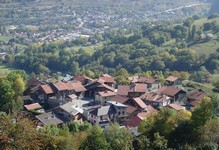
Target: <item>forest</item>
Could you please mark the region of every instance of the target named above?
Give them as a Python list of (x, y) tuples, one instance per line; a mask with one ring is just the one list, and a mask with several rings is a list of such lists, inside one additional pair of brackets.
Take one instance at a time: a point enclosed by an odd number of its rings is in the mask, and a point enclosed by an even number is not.
[[(196, 24), (197, 16), (194, 16), (185, 20), (182, 24), (175, 24), (171, 23), (152, 26), (153, 25), (147, 24), (137, 31), (126, 30), (122, 30), (106, 32), (102, 35), (100, 34), (96, 34), (88, 38), (79, 38), (75, 40), (60, 41), (56, 42), (30, 45), (23, 53), (15, 54), (10, 54), (6, 56), (6, 61), (8, 65), (20, 69), (22, 69), (29, 73), (42, 74), (53, 74), (57, 72), (67, 73), (73, 75), (84, 74), (91, 77), (95, 77), (102, 73), (115, 74), (119, 69), (123, 68), (131, 74), (141, 73), (147, 71), (168, 71), (189, 72), (192, 78), (197, 81), (206, 81), (210, 78), (210, 74), (217, 74), (219, 70), (219, 46), (217, 46), (219, 34), (219, 28), (218, 15), (211, 15), (207, 21), (201, 24)], [(196, 45), (212, 43), (211, 47), (215, 47), (210, 51), (203, 49), (193, 49)], [(83, 45), (87, 47), (92, 47), (92, 44), (100, 45), (92, 51), (82, 48), (75, 50), (75, 47)], [(206, 76), (199, 76), (200, 72), (204, 71)]]

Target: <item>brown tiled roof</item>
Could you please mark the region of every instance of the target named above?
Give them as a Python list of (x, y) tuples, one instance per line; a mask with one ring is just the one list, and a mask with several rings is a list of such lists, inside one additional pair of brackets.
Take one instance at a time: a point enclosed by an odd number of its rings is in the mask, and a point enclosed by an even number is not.
[(98, 86), (99, 87), (103, 87), (111, 91), (115, 91), (115, 89), (103, 83)]
[(178, 111), (179, 110), (185, 109), (186, 108), (178, 104), (174, 103), (170, 104), (169, 103), (168, 107)]
[(61, 91), (68, 90), (68, 89), (65, 84), (65, 83), (61, 81), (57, 81), (59, 82), (53, 83), (53, 84), (55, 88), (59, 91)]
[(174, 81), (178, 80), (178, 77), (172, 76), (170, 76), (166, 78), (166, 81), (176, 82)]
[(54, 92), (52, 88), (48, 85), (41, 85), (42, 90), (47, 94), (53, 94)]
[(113, 77), (108, 74), (102, 74), (101, 77)]
[(151, 101), (161, 102), (170, 98), (162, 94), (152, 93), (146, 93), (141, 96), (140, 97), (142, 100)]
[(77, 76), (73, 77), (73, 81), (74, 80), (81, 82), (82, 82), (87, 79), (88, 80), (92, 81), (94, 80), (90, 78), (85, 76)]
[(127, 112), (127, 113), (131, 114), (137, 110), (137, 108), (129, 105), (126, 106), (128, 106), (126, 110)]
[(38, 103), (32, 103), (34, 104), (24, 105), (24, 107), (28, 110), (39, 109), (43, 107)]
[(99, 95), (103, 97), (108, 97), (117, 95), (115, 94), (117, 93), (110, 91), (102, 91), (104, 92), (99, 92)]
[(156, 80), (154, 78), (150, 77), (151, 78), (145, 77), (134, 76), (132, 77), (127, 78), (133, 83), (140, 83), (153, 84)]
[(161, 87), (161, 88), (157, 90), (158, 95), (159, 94), (163, 94), (169, 96), (173, 96), (182, 90), (176, 87)]
[(143, 119), (142, 120), (139, 116), (136, 116), (132, 117), (125, 122), (124, 125), (130, 127), (136, 127), (140, 124)]
[(187, 95), (187, 99), (188, 98), (192, 100), (190, 103), (191, 105), (196, 106), (200, 103), (201, 103), (202, 99), (207, 96), (207, 93), (196, 91), (194, 91), (190, 93)]
[(40, 84), (44, 83), (38, 79), (34, 78), (32, 78), (27, 81), (27, 85), (28, 87), (33, 86), (35, 86), (39, 84)]
[(153, 84), (156, 80), (153, 78), (140, 77), (138, 82), (143, 83), (149, 84)]
[(135, 93), (136, 92), (145, 93), (147, 90), (147, 86), (146, 84), (136, 83), (134, 84), (129, 86), (125, 85), (119, 85), (118, 88), (118, 93), (117, 91), (118, 95), (120, 95), (127, 96), (129, 92)]
[(129, 100), (127, 99), (129, 98), (125, 97), (119, 95), (117, 95), (113, 97), (110, 101), (115, 101), (123, 104)]
[(188, 94), (187, 93), (187, 98), (194, 100), (202, 100), (205, 96), (206, 98), (207, 94), (203, 92), (195, 91), (192, 92)]
[(146, 108), (148, 106), (139, 98), (133, 98), (133, 100), (137, 105), (139, 107), (142, 109)]
[(104, 83), (114, 83), (115, 81), (114, 82), (114, 77), (101, 77), (98, 79), (104, 80)]
[(142, 120), (146, 118), (154, 113), (155, 113), (158, 111), (151, 106), (149, 104), (146, 109), (146, 112), (141, 112), (136, 115), (139, 116)]
[(66, 82), (65, 85), (66, 86), (68, 90), (74, 90), (74, 88), (71, 82)]
[(75, 92), (82, 92), (87, 91), (85, 87), (79, 82), (75, 82), (77, 83), (71, 83)]

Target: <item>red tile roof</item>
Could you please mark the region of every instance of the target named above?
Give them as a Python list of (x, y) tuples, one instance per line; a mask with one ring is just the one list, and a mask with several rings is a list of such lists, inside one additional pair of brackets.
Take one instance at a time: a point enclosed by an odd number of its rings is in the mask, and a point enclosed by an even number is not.
[(68, 89), (65, 84), (65, 83), (61, 81), (57, 81), (59, 82), (53, 83), (53, 84), (58, 91), (61, 91), (68, 90)]
[(151, 77), (147, 78), (149, 77), (144, 77), (135, 76), (127, 78), (133, 83), (140, 83), (153, 84), (156, 80), (153, 78)]
[(169, 96), (173, 96), (177, 94), (177, 93), (181, 91), (182, 90), (176, 87), (161, 87), (161, 88), (157, 90), (158, 95), (159, 94), (163, 94)]
[(108, 74), (102, 74), (101, 77), (113, 77)]
[(41, 85), (42, 90), (47, 94), (53, 94), (54, 92), (52, 88), (48, 85)]
[(170, 108), (178, 111), (179, 110), (185, 109), (186, 108), (178, 104), (174, 103), (171, 104), (169, 104), (168, 107)]
[(132, 117), (125, 122), (124, 125), (130, 127), (136, 127), (141, 123), (142, 119), (138, 116), (133, 116), (135, 117)]
[(179, 77), (172, 76), (170, 76), (166, 78), (166, 81), (174, 82), (179, 79), (177, 78)]
[(27, 81), (27, 85), (28, 87), (33, 86), (35, 86), (39, 84), (43, 84), (43, 82), (36, 78), (32, 78)]
[(187, 98), (191, 99), (192, 101), (190, 103), (191, 105), (196, 106), (200, 103), (201, 103), (202, 99), (207, 96), (207, 93), (196, 91), (194, 91), (192, 92), (188, 94), (187, 93)]
[(117, 91), (118, 95), (127, 96), (129, 92), (130, 94), (131, 92), (134, 93), (136, 92), (136, 93), (140, 92), (138, 93), (145, 93), (147, 90), (147, 86), (146, 84), (136, 83), (134, 84), (129, 86), (125, 85), (119, 85), (118, 88), (118, 93)]
[(138, 104), (136, 105), (142, 109), (146, 108), (148, 106), (139, 98), (133, 98), (133, 101), (136, 103), (134, 104)]
[(74, 88), (71, 82), (66, 82), (65, 85), (66, 86), (68, 90), (74, 90)]
[(79, 82), (75, 82), (77, 83), (71, 83), (71, 85), (72, 85), (75, 92), (83, 92), (87, 91), (85, 87)]
[(73, 77), (73, 80), (80, 81), (78, 82), (83, 82), (84, 80), (88, 80), (92, 81), (94, 80), (90, 78), (85, 76), (77, 76)]
[(162, 94), (152, 93), (146, 93), (141, 96), (139, 97), (143, 100), (148, 101), (152, 101), (161, 102), (166, 100), (170, 98)]
[(115, 82), (113, 77), (101, 77), (98, 79), (104, 80), (104, 83), (114, 83)]
[(110, 101), (115, 101), (123, 104), (129, 100), (127, 97), (119, 96), (121, 95), (117, 95), (113, 97)]
[(43, 107), (38, 103), (32, 103), (34, 104), (24, 105), (24, 107), (28, 110), (39, 109)]
[(102, 91), (104, 92), (99, 92), (99, 95), (103, 97), (108, 97), (115, 96), (117, 94), (115, 92), (109, 91)]
[(127, 104), (128, 108), (126, 109), (127, 113), (131, 114), (135, 112), (137, 109), (138, 108), (128, 105)]

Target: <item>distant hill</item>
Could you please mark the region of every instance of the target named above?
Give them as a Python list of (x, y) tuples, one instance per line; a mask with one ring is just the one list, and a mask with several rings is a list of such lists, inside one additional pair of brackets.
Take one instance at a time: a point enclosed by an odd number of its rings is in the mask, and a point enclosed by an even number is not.
[(210, 14), (212, 14), (219, 13), (219, 0), (213, 0), (212, 5), (210, 12)]

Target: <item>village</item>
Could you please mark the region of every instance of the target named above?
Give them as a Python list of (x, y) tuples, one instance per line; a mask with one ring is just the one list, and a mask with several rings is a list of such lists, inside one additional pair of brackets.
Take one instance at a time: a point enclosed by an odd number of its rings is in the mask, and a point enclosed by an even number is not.
[(108, 127), (112, 123), (116, 122), (123, 126), (136, 129), (142, 120), (157, 112), (160, 108), (165, 107), (179, 111), (185, 109), (192, 111), (207, 95), (206, 93), (199, 91), (186, 91), (182, 86), (182, 80), (177, 77), (171, 76), (167, 77), (164, 87), (157, 79), (155, 75), (149, 78), (140, 76), (130, 77), (126, 80), (130, 80), (131, 84), (129, 85), (117, 85), (114, 78), (108, 74), (104, 74), (95, 80), (85, 76), (70, 76), (66, 77), (61, 80), (52, 83), (43, 81), (36, 78), (29, 79), (27, 83), (27, 89), (21, 98), (24, 103), (24, 112), (28, 112), (34, 115), (34, 119), (38, 121), (38, 128), (47, 125), (55, 124), (59, 126), (64, 123), (69, 123), (76, 122), (81, 125), (85, 122), (100, 126), (103, 128)]

